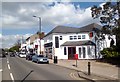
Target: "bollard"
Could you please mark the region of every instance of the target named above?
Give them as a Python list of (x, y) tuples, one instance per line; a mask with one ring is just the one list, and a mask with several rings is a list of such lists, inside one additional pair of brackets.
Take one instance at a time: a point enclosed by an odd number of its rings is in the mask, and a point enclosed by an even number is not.
[(57, 64), (58, 63), (57, 56), (54, 56), (54, 64)]
[(88, 75), (91, 75), (90, 66), (90, 62), (88, 62)]
[(76, 68), (77, 66), (77, 58), (76, 60)]

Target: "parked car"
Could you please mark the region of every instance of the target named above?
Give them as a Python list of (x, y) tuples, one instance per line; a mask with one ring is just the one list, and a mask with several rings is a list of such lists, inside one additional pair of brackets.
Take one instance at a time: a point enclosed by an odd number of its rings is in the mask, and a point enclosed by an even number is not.
[(43, 56), (44, 55), (39, 55), (35, 54), (37, 55), (32, 56), (32, 60), (33, 62), (42, 63), (48, 63), (49, 65), (49, 61), (48, 58)]
[(32, 56), (36, 55), (34, 54), (36, 53), (28, 53), (30, 54), (26, 55), (26, 60), (32, 60)]
[(2, 58), (6, 57), (4, 49), (0, 49), (0, 58)]
[(24, 58), (26, 57), (26, 53), (19, 53), (19, 57)]
[(10, 52), (10, 57), (15, 57), (15, 53), (13, 51), (11, 54)]

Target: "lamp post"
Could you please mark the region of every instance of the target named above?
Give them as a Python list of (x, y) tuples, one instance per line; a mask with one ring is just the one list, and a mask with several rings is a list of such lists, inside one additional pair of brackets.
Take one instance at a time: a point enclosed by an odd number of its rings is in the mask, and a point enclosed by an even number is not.
[(40, 45), (40, 55), (41, 53), (41, 17), (35, 16), (36, 15), (32, 16), (39, 19), (39, 32), (38, 35), (39, 33)]

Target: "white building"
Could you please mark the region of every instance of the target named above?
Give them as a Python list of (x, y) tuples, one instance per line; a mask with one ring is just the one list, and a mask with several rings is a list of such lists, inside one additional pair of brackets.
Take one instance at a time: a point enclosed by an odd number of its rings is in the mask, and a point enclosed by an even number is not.
[(39, 40), (41, 39), (35, 39), (33, 42), (33, 46), (35, 50), (35, 53), (40, 54), (40, 50), (42, 55), (43, 53), (44, 55), (44, 40), (43, 39)]
[[(41, 41), (40, 41), (40, 36), (38, 35), (38, 33), (35, 34), (27, 38), (26, 40), (26, 48), (29, 54), (31, 52), (35, 53), (39, 55), (40, 54), (40, 49), (42, 53), (44, 53), (44, 40), (42, 39), (44, 37), (44, 33), (43, 32), (41, 33)], [(41, 46), (41, 47), (40, 47)], [(41, 49), (40, 48), (41, 48)]]
[[(52, 58), (57, 55), (58, 59), (74, 59), (74, 54), (78, 54), (78, 58), (81, 59), (94, 59), (99, 58), (102, 56), (99, 53), (103, 48), (110, 47), (110, 40), (106, 39), (105, 40), (105, 41), (100, 41), (99, 43), (99, 37), (97, 36), (95, 31), (96, 29), (98, 30), (102, 27), (99, 25), (94, 23), (80, 28), (76, 28), (63, 26), (58, 26), (56, 27), (51, 31), (44, 37), (44, 41), (45, 53), (48, 57)], [(108, 42), (105, 45), (103, 44), (106, 42)], [(107, 37), (107, 36), (108, 35), (104, 36)], [(115, 36), (114, 39), (115, 41)]]

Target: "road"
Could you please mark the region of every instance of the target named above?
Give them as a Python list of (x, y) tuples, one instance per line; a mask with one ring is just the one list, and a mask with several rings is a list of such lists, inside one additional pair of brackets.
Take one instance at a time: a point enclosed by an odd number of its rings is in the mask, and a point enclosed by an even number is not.
[(26, 58), (12, 57), (7, 56), (7, 57), (2, 59), (2, 71), (3, 71), (2, 75), (2, 79), (3, 81), (6, 80), (12, 80), (10, 81), (14, 82), (18, 80), (23, 81), (23, 82), (27, 80), (84, 80), (81, 78), (79, 78), (76, 71), (68, 69), (63, 67), (57, 66), (53, 64), (38, 64), (31, 61), (28, 61), (24, 59)]

